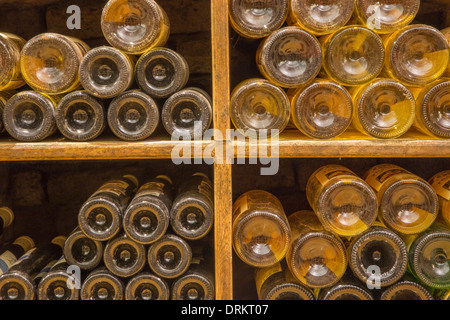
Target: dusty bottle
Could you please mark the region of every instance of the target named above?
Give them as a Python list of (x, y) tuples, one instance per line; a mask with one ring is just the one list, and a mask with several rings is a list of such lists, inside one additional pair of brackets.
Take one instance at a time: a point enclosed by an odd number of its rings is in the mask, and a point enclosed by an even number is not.
[(240, 35), (246, 38), (262, 38), (267, 36), (282, 26), (287, 16), (289, 8), (288, 0), (231, 0), (229, 3), (229, 9), (230, 23), (234, 30)]
[(56, 107), (61, 97), (57, 96), (50, 96), (34, 91), (21, 91), (9, 99), (4, 108), (3, 113), (3, 118), (5, 129), (14, 139), (25, 142), (35, 142), (43, 140), (57, 131), (57, 127), (55, 117)]
[(319, 291), (317, 300), (374, 300), (372, 293), (364, 285), (364, 284), (357, 279), (350, 273), (346, 272), (342, 278), (336, 284), (331, 287), (323, 289)]
[(356, 8), (355, 12), (360, 21), (367, 27), (380, 34), (391, 33), (411, 23), (419, 11), (420, 0), (356, 0)]
[(26, 42), (26, 40), (16, 35), (10, 33), (0, 32), (0, 55), (2, 62), (2, 67), (0, 70), (0, 90), (2, 91), (16, 89), (22, 87), (25, 83), (21, 73), (20, 64), (20, 53), (22, 49)]
[(197, 240), (206, 236), (212, 228), (214, 217), (214, 198), (213, 185), (208, 176), (202, 173), (195, 173), (185, 181), (179, 188), (170, 211), (170, 221), (173, 231), (182, 237), (188, 240)]
[(291, 121), (297, 129), (307, 136), (318, 139), (328, 139), (339, 136), (347, 129), (351, 122), (353, 111), (353, 105), (352, 98), (346, 89), (342, 86), (335, 82), (322, 79), (317, 79), (312, 84), (302, 88), (296, 89), (292, 94), (291, 99)]
[(322, 60), (322, 50), (319, 42), (314, 36), (299, 27), (294, 26), (290, 26), (279, 29), (263, 40), (258, 48), (256, 56), (256, 61), (261, 74), (266, 78), (275, 84), (281, 87), (292, 88), (307, 84), (313, 80), (318, 74), (321, 68)]
[(391, 79), (386, 79), (378, 78), (366, 84), (350, 90), (353, 97), (354, 107), (352, 126), (362, 133), (376, 138), (391, 139), (399, 137), (406, 133), (414, 123), (416, 103), (413, 95), (409, 89), (399, 82)]
[(124, 278), (133, 276), (139, 272), (144, 268), (146, 261), (146, 250), (144, 245), (138, 243), (127, 237), (125, 233), (122, 233), (107, 242), (103, 256), (104, 263), (108, 270), (119, 277), (124, 277)]
[(379, 207), (379, 218), (385, 225), (394, 231), (403, 234), (417, 234), (427, 229), (435, 221), (439, 207), (438, 199), (436, 193), (428, 182), (421, 178), (396, 165), (386, 163), (377, 165), (368, 170), (365, 177), (366, 182), (373, 188), (377, 195)]
[(177, 278), (186, 272), (192, 260), (192, 250), (190, 245), (182, 238), (173, 234), (167, 233), (149, 246), (147, 259), (150, 267), (154, 273), (161, 277), (169, 279)]
[(254, 78), (245, 80), (238, 84), (233, 90), (231, 96), (231, 119), (235, 127), (244, 135), (251, 137), (275, 137), (285, 129), (288, 124), (290, 117), (290, 106), (288, 98), (285, 92), (281, 89), (267, 80)]
[[(82, 281), (81, 278), (75, 281), (79, 283), (74, 283), (73, 274), (68, 271), (70, 266), (64, 258), (64, 255), (52, 266), (48, 272), (40, 281), (37, 287), (37, 300), (79, 300), (79, 293)], [(68, 283), (72, 284), (69, 287)]]
[(14, 217), (15, 217), (14, 213), (10, 208), (6, 207), (0, 207), (0, 244), (3, 240), (3, 236), (5, 229), (9, 227), (12, 223), (14, 221)]
[(201, 136), (210, 126), (212, 122), (212, 101), (210, 95), (205, 91), (196, 87), (187, 87), (171, 95), (164, 103), (161, 116), (163, 125), (166, 130), (170, 135), (194, 138), (195, 139)]
[(422, 283), (429, 287), (439, 289), (450, 289), (450, 232), (443, 224), (435, 223), (425, 231), (417, 235), (412, 235), (405, 237), (405, 242), (407, 243), (409, 251), (409, 271)]
[(132, 277), (128, 282), (125, 289), (125, 300), (169, 300), (170, 296), (170, 289), (168, 284), (166, 280), (160, 277), (149, 272), (140, 272), (140, 273)]
[(103, 241), (111, 239), (121, 230), (123, 213), (137, 190), (139, 185), (137, 178), (131, 175), (124, 175), (122, 178), (106, 182), (85, 201), (80, 210), (78, 216), (78, 224), (85, 235), (95, 240)]
[(376, 78), (382, 70), (385, 58), (385, 49), (381, 38), (374, 32), (362, 26), (350, 25), (342, 28), (329, 35), (323, 36), (319, 39), (322, 45), (323, 55), (323, 69), (321, 73), (322, 77), (331, 79), (341, 84), (348, 86), (356, 86), (364, 84)]
[(403, 279), (388, 287), (384, 290), (380, 297), (380, 300), (434, 300), (432, 296), (428, 290), (422, 285), (418, 282), (414, 281), (407, 277), (404, 281)]
[(78, 226), (67, 238), (65, 242), (63, 251), (65, 259), (68, 264), (77, 266), (83, 270), (91, 270), (96, 268), (103, 259), (104, 244), (100, 241), (94, 240), (86, 236)]
[(323, 288), (333, 285), (341, 279), (344, 274), (347, 267), (347, 261), (344, 244), (339, 238), (324, 229), (321, 223), (313, 211), (303, 210), (291, 214), (288, 218), (292, 236), (291, 244), (286, 256), (286, 262), (293, 275), (302, 283), (310, 288)]
[(35, 243), (30, 237), (26, 236), (22, 236), (17, 238), (14, 242), (5, 244), (0, 247), (0, 275), (6, 272), (19, 258), (23, 256), (24, 253), (30, 250), (35, 247)]
[(94, 96), (103, 99), (109, 99), (117, 96), (130, 88), (133, 83), (134, 77), (134, 68), (136, 61), (135, 57), (128, 55), (117, 49), (109, 46), (101, 46), (92, 49), (84, 56), (80, 63), (79, 72), (80, 82), (84, 89)]
[(55, 263), (62, 254), (62, 249), (65, 240), (65, 236), (59, 236), (54, 238), (51, 242), (36, 245), (36, 246), (28, 251), (17, 260), (8, 270), (8, 271), (0, 276), (0, 300), (34, 300), (36, 297), (35, 293), (38, 284), (41, 279)]
[(350, 237), (358, 235), (369, 228), (374, 222), (377, 216), (378, 208), (376, 194), (367, 183), (353, 172), (344, 166), (331, 164), (319, 168), (311, 175), (307, 183), (306, 190), (307, 200), (323, 225), (327, 230), (344, 237)]
[(158, 125), (160, 114), (159, 109), (155, 101), (147, 94), (139, 90), (129, 90), (114, 98), (108, 108), (107, 117), (109, 127), (114, 134), (120, 139), (128, 141), (136, 141), (143, 140), (151, 136), (155, 131)]
[(7, 102), (13, 95), (17, 94), (17, 92), (12, 90), (10, 91), (6, 91), (0, 92), (0, 134), (4, 132), (5, 132), (4, 122), (3, 117), (3, 111), (5, 106)]
[(445, 170), (434, 175), (429, 181), (429, 182), (436, 193), (438, 197), (439, 203), (439, 214), (437, 218), (440, 222), (447, 226), (447, 228), (450, 228), (450, 170)]
[(373, 226), (369, 229), (353, 239), (347, 246), (348, 254), (349, 266), (355, 276), (363, 282), (370, 285), (375, 288), (386, 287), (398, 281), (406, 272), (408, 263), (408, 253), (406, 245), (402, 238), (379, 222), (375, 222)]
[(52, 95), (66, 93), (74, 90), (80, 88), (79, 69), (80, 63), (84, 56), (90, 49), (88, 45), (81, 40), (58, 34), (52, 33), (45, 33), (36, 36), (26, 43), (21, 52), (21, 71), (24, 78), (28, 85), (35, 90), (44, 93)]
[(317, 0), (292, 0), (290, 3), (290, 9), (287, 21), (289, 25), (297, 25), (302, 28), (315, 35), (322, 35), (331, 33), (345, 26), (352, 16), (355, 4), (355, 0), (333, 0), (329, 1)]
[(160, 47), (152, 49), (141, 56), (137, 62), (136, 67), (136, 82), (142, 90), (151, 96), (157, 98), (166, 98), (183, 88), (188, 82), (190, 72), (188, 63), (182, 55), (168, 48)]
[(449, 45), (446, 39), (442, 33), (434, 27), (426, 25), (414, 24), (405, 27), (387, 36), (383, 39), (386, 48), (385, 53), (385, 69), (384, 73), (406, 85), (413, 86), (424, 86), (441, 77), (447, 68), (449, 60)]
[(154, 47), (160, 46), (164, 46), (168, 39), (170, 34), (170, 22), (165, 10), (153, 0), (138, 0), (134, 1), (124, 0), (109, 0), (103, 9), (101, 19), (101, 26), (104, 36), (111, 46), (130, 54), (139, 55)]
[(442, 138), (450, 138), (450, 78), (441, 78), (422, 88), (412, 88), (411, 90), (416, 99), (416, 116), (414, 126), (423, 132), (430, 135)]
[(305, 286), (299, 280), (294, 277), (287, 266), (283, 262), (279, 262), (274, 265), (262, 268), (258, 268), (255, 272), (255, 280), (258, 300), (315, 300), (314, 296), (310, 289)]
[(123, 221), (123, 228), (128, 237), (139, 243), (146, 245), (154, 242), (164, 235), (170, 223), (170, 212), (173, 200), (173, 188), (171, 179), (166, 176), (160, 175), (141, 186), (128, 206), (124, 214)]
[(81, 288), (80, 294), (81, 300), (124, 300), (124, 285), (121, 279), (113, 274), (105, 267), (98, 267), (89, 273), (86, 278), (83, 282)]
[(284, 258), (289, 248), (291, 237), (291, 230), (283, 207), (279, 200), (271, 193), (261, 190), (252, 190), (243, 194), (234, 202), (233, 207), (232, 226), (233, 248), (239, 258), (249, 265), (256, 267), (266, 267), (274, 264)]
[(80, 91), (82, 90), (72, 92), (64, 96), (59, 102), (56, 108), (55, 117), (56, 124), (59, 130), (67, 139), (75, 141), (89, 141), (95, 139), (103, 132), (107, 125), (105, 108), (101, 100), (99, 100), (90, 95), (87, 91)]

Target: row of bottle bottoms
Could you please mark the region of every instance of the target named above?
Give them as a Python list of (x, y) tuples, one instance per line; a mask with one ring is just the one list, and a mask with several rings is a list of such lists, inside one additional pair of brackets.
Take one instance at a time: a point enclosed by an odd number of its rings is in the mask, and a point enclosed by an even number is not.
[(206, 244), (189, 243), (179, 236), (172, 234), (166, 234), (157, 242), (146, 249), (145, 246), (129, 239), (125, 234), (117, 236), (106, 244), (86, 237), (78, 227), (67, 237), (58, 235), (51, 242), (35, 245), (32, 239), (26, 236), (19, 237), (14, 242), (0, 246), (0, 300), (162, 300), (214, 300), (214, 273), (211, 255)]
[(378, 279), (382, 288), (388, 286), (399, 280), (405, 273), (408, 267), (420, 281), (433, 288), (450, 289), (449, 257), (450, 253), (450, 170), (437, 173), (429, 182), (394, 164), (380, 164), (370, 168), (363, 179), (346, 167), (339, 165), (326, 165), (316, 170), (307, 181), (306, 196), (312, 210), (301, 210), (287, 216), (280, 201), (271, 193), (261, 190), (251, 190), (240, 196), (233, 205), (233, 248), (238, 257), (248, 265), (259, 268), (271, 267), (284, 259), (294, 277), (308, 288), (323, 288), (333, 285), (342, 277), (349, 266), (356, 277), (365, 283), (374, 276), (373, 272), (378, 270)]

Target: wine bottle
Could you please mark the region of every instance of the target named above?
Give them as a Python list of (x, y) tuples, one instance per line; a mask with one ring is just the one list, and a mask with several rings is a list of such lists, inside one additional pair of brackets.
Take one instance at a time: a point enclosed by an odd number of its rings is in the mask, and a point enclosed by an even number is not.
[(386, 226), (401, 234), (417, 234), (427, 229), (434, 221), (438, 213), (439, 204), (437, 196), (430, 184), (428, 182), (414, 174), (396, 165), (386, 163), (377, 165), (368, 170), (366, 174), (365, 181), (376, 191), (379, 207), (379, 218)]
[(136, 0), (132, 1), (126, 0), (109, 0), (104, 7), (101, 16), (101, 26), (104, 36), (111, 46), (130, 54), (139, 55), (144, 53), (154, 47), (160, 46), (164, 46), (168, 39), (170, 34), (170, 21), (164, 9), (153, 0)]
[(115, 48), (107, 46), (102, 46), (92, 49), (84, 56), (80, 63), (79, 72), (80, 82), (84, 89), (97, 98), (106, 99), (114, 98), (130, 88), (133, 83), (134, 77), (134, 67), (136, 62), (136, 58), (125, 53)]
[(114, 98), (109, 106), (107, 113), (107, 118), (109, 127), (114, 134), (119, 138), (126, 141), (137, 141), (146, 139), (154, 133), (159, 123), (160, 112), (157, 103), (147, 94), (139, 90), (129, 90)]
[[(448, 27), (441, 30), (440, 30), (442, 34), (443, 34), (447, 41), (450, 47), (450, 27)], [(443, 76), (450, 77), (450, 62), (449, 65), (447, 69), (444, 73)]]
[(319, 291), (317, 300), (374, 300), (372, 293), (357, 279), (349, 272), (346, 272), (342, 278), (334, 285), (328, 288), (323, 289)]
[(17, 238), (14, 242), (5, 244), (0, 247), (0, 276), (7, 271), (24, 253), (30, 250), (35, 247), (35, 244), (31, 237), (26, 236), (22, 236)]
[(380, 296), (380, 300), (434, 300), (432, 296), (428, 290), (422, 285), (418, 282), (407, 278), (399, 281), (394, 284), (386, 288)]
[(105, 108), (101, 100), (96, 99), (86, 91), (78, 90), (80, 91), (74, 91), (64, 96), (58, 104), (56, 108), (55, 117), (56, 124), (60, 132), (67, 138), (74, 141), (89, 141), (95, 139), (103, 132), (107, 125)]
[(6, 91), (0, 92), (0, 134), (4, 132), (5, 132), (4, 122), (3, 117), (3, 111), (5, 106), (7, 102), (13, 95), (17, 94), (17, 92), (13, 90), (9, 90), (11, 91)]
[(286, 94), (282, 89), (265, 79), (253, 78), (240, 82), (233, 90), (231, 94), (231, 119), (233, 124), (242, 134), (254, 138), (261, 137), (276, 137), (285, 129), (289, 122), (290, 116), (290, 106), (288, 98)]
[(261, 190), (251, 190), (241, 195), (233, 204), (232, 229), (233, 248), (238, 257), (248, 265), (256, 267), (265, 267), (270, 266), (278, 262), (285, 257), (289, 247), (291, 239), (291, 230), (283, 207), (279, 200), (271, 193)]
[(78, 216), (78, 222), (81, 229), (85, 235), (94, 240), (105, 241), (114, 237), (121, 230), (123, 213), (137, 190), (139, 183), (136, 177), (132, 175), (125, 175), (120, 179), (110, 180), (104, 184), (85, 201), (80, 210)]
[(0, 70), (0, 89), (1, 91), (17, 89), (26, 84), (22, 76), (20, 66), (20, 53), (22, 49), (26, 42), (26, 40), (21, 37), (11, 33), (1, 32), (0, 35), (0, 56), (2, 60), (2, 67)]
[(0, 244), (3, 240), (3, 236), (5, 229), (9, 227), (13, 222), (15, 217), (14, 213), (10, 208), (6, 207), (0, 207)]
[(124, 285), (122, 280), (114, 275), (105, 267), (98, 267), (91, 271), (83, 282), (81, 287), (80, 294), (81, 300), (123, 300), (124, 296)]
[(125, 300), (169, 300), (170, 296), (170, 289), (168, 284), (166, 280), (160, 277), (149, 272), (141, 272), (131, 278), (128, 282), (125, 289)]
[(82, 270), (90, 270), (94, 269), (99, 265), (103, 258), (104, 245), (101, 241), (94, 240), (86, 236), (79, 227), (76, 227), (67, 238), (64, 245), (64, 257), (68, 264), (78, 266)]
[(178, 91), (184, 88), (188, 81), (190, 72), (188, 63), (182, 55), (168, 48), (161, 47), (152, 49), (141, 56), (137, 62), (136, 67), (136, 82), (143, 91), (155, 98), (166, 98)]
[(341, 165), (336, 165), (332, 164), (323, 166), (316, 170), (310, 177), (307, 182), (306, 191), (307, 200), (323, 225), (327, 230), (344, 237), (350, 237), (358, 235), (369, 228), (374, 222), (377, 216), (378, 208), (376, 194), (366, 182), (349, 169)]
[(435, 174), (429, 181), (429, 183), (437, 194), (439, 201), (439, 207), (440, 213), (437, 218), (441, 223), (445, 225), (450, 229), (450, 170), (445, 170)]

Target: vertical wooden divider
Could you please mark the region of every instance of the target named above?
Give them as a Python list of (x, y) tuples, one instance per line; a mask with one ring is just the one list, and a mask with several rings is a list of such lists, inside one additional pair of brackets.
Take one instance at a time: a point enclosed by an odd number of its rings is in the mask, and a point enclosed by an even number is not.
[(225, 151), (225, 145), (227, 141), (227, 131), (230, 127), (229, 110), (230, 79), (229, 72), (229, 41), (228, 0), (211, 0), (212, 54), (212, 76), (214, 120), (214, 128), (221, 133), (221, 137), (215, 137), (215, 144), (218, 148), (216, 149), (214, 171), (215, 203), (215, 226), (214, 231), (216, 295), (217, 300), (233, 300), (232, 275), (232, 238), (231, 234), (232, 198), (232, 168), (230, 163), (225, 159), (225, 152), (221, 153), (216, 151), (221, 150)]

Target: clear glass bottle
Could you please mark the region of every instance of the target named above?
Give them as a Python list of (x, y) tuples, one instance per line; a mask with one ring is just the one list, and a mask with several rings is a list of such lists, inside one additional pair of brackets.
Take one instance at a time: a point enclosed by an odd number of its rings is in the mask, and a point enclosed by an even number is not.
[(299, 131), (312, 138), (319, 139), (328, 139), (336, 137), (343, 133), (349, 126), (352, 120), (353, 108), (353, 103), (352, 98), (346, 89), (336, 82), (323, 79), (317, 79), (310, 85), (297, 89), (292, 93), (291, 102), (291, 121)]
[(57, 130), (55, 115), (57, 104), (61, 97), (57, 96), (50, 96), (34, 91), (25, 90), (18, 93), (9, 99), (4, 108), (3, 115), (4, 126), (6, 130), (14, 139), (25, 142), (34, 142), (41, 141), (55, 133)]
[(429, 181), (429, 183), (437, 194), (439, 202), (439, 214), (437, 220), (444, 224), (450, 229), (450, 170), (445, 170), (435, 174)]
[[(441, 30), (440, 30), (442, 34), (443, 34), (447, 41), (450, 47), (450, 27), (448, 27)], [(443, 76), (450, 77), (450, 62), (449, 65), (447, 69), (444, 73)]]
[(170, 296), (170, 289), (168, 284), (166, 280), (149, 272), (141, 272), (131, 278), (128, 282), (125, 289), (125, 300), (169, 300)]
[(107, 125), (106, 115), (106, 111), (102, 101), (90, 95), (87, 91), (77, 90), (65, 95), (59, 102), (56, 108), (55, 115), (55, 120), (59, 131), (68, 139), (74, 141), (89, 141), (98, 137), (105, 129)]
[(139, 87), (145, 92), (151, 96), (157, 98), (166, 98), (185, 87), (188, 81), (190, 73), (188, 62), (186, 60), (182, 55), (168, 48), (159, 47), (150, 50), (141, 56), (137, 62), (136, 67), (136, 81)]
[(450, 78), (441, 78), (426, 86), (421, 88), (412, 88), (411, 90), (416, 99), (416, 118), (414, 126), (423, 132), (432, 136), (443, 138), (450, 138)]
[[(349, 263), (349, 266), (355, 276), (364, 283), (369, 283), (373, 286), (386, 287), (391, 285), (402, 278), (407, 269), (408, 261), (408, 251), (405, 243), (401, 237), (391, 230), (385, 227), (383, 224), (376, 221), (372, 227), (358, 236), (351, 240), (347, 247)], [(379, 268), (380, 274), (374, 276), (374, 267)]]
[(164, 9), (153, 0), (137, 0), (133, 1), (125, 0), (109, 0), (107, 4), (104, 6), (101, 18), (101, 26), (104, 36), (111, 46), (130, 54), (139, 55), (144, 53), (154, 47), (165, 45), (170, 35), (170, 21)]
[(21, 87), (26, 84), (21, 74), (20, 63), (20, 53), (22, 49), (26, 42), (26, 40), (16, 35), (10, 33), (0, 32), (0, 55), (2, 62), (2, 67), (0, 70), (0, 90), (2, 91), (16, 89)]
[(163, 125), (167, 132), (172, 135), (195, 138), (199, 135), (202, 135), (210, 126), (212, 122), (212, 101), (210, 95), (205, 91), (196, 87), (187, 87), (171, 95), (164, 103), (161, 116)]
[(124, 214), (123, 221), (123, 228), (128, 237), (137, 242), (146, 245), (153, 243), (163, 236), (169, 227), (170, 217), (170, 212), (173, 200), (173, 186), (170, 177), (160, 175), (149, 181), (141, 186), (128, 206)]
[(62, 256), (62, 249), (65, 240), (65, 236), (57, 236), (49, 242), (38, 244), (23, 255), (3, 274), (0, 277), (0, 300), (34, 300), (36, 296), (36, 288), (42, 276), (46, 274), (51, 267)]
[(285, 129), (289, 122), (290, 116), (290, 104), (286, 93), (281, 89), (267, 80), (263, 79), (252, 78), (243, 81), (234, 88), (231, 94), (231, 119), (235, 127), (244, 135), (254, 138), (262, 136), (267, 137), (275, 137)]
[(0, 276), (7, 271), (24, 253), (30, 250), (35, 247), (35, 244), (31, 237), (26, 236), (22, 236), (17, 238), (14, 242), (5, 244), (0, 247)]
[(352, 126), (363, 134), (382, 139), (391, 139), (400, 137), (408, 131), (414, 123), (416, 103), (413, 95), (409, 89), (399, 82), (391, 79), (378, 78), (366, 84), (350, 90), (353, 98), (354, 108)]
[(4, 122), (3, 117), (3, 111), (7, 101), (14, 95), (18, 93), (15, 91), (2, 91), (4, 92), (0, 92), (0, 134), (4, 132), (5, 132)]
[(369, 228), (374, 222), (377, 216), (378, 208), (376, 194), (366, 182), (349, 169), (341, 165), (330, 164), (321, 167), (314, 172), (308, 180), (306, 188), (306, 194), (308, 202), (325, 228), (325, 229), (343, 237), (351, 237), (360, 234)]
[(258, 300), (315, 300), (314, 296), (310, 289), (303, 285), (299, 280), (294, 277), (287, 266), (282, 262), (278, 262), (271, 266), (256, 269), (255, 274), (255, 280)]
[(246, 38), (262, 38), (267, 36), (282, 26), (286, 19), (289, 8), (288, 0), (231, 0), (229, 3), (229, 9), (230, 23), (234, 30), (240, 35)]
[(419, 281), (429, 287), (439, 289), (450, 289), (450, 231), (445, 226), (438, 223), (435, 223), (425, 231), (417, 235), (412, 235), (404, 237), (409, 249), (409, 270)]
[(78, 225), (86, 236), (94, 240), (103, 241), (109, 240), (118, 234), (122, 227), (122, 221), (123, 213), (137, 190), (139, 185), (137, 178), (132, 175), (124, 175), (123, 178), (111, 180), (105, 183), (86, 200), (79, 211), (78, 218)]
[(8, 207), (0, 207), (0, 243), (2, 242), (5, 229), (9, 227), (13, 222), (15, 216), (13, 211)]
[(148, 263), (152, 271), (159, 276), (164, 278), (171, 279), (177, 278), (186, 272), (192, 260), (192, 250), (190, 245), (182, 238), (173, 234), (167, 233), (155, 242), (150, 245), (148, 249)]
[(374, 300), (374, 298), (371, 291), (370, 291), (356, 278), (349, 272), (346, 272), (342, 278), (334, 285), (330, 287), (323, 289), (319, 291), (317, 300)]
[(355, 4), (355, 0), (330, 0), (326, 1), (320, 0), (292, 0), (290, 3), (290, 8), (287, 20), (289, 25), (297, 25), (302, 28), (315, 35), (322, 35), (331, 33), (345, 26), (352, 16)]
[(37, 300), (79, 300), (79, 293), (80, 289), (75, 286), (70, 287), (66, 284), (73, 280), (70, 278), (71, 274), (67, 271), (70, 266), (64, 258), (64, 256), (54, 264), (48, 272), (42, 279), (39, 283), (37, 287)]
[(103, 256), (104, 263), (108, 270), (117, 276), (125, 278), (133, 276), (141, 271), (144, 267), (146, 263), (146, 250), (144, 246), (127, 237), (126, 233), (122, 233), (107, 242)]
[(422, 285), (418, 282), (411, 280), (408, 277), (407, 280), (401, 280), (390, 286), (386, 288), (380, 296), (380, 300), (434, 300), (432, 296), (428, 290)]
[(348, 25), (329, 35), (323, 36), (319, 39), (322, 45), (323, 57), (323, 69), (320, 75), (324, 78), (329, 78), (345, 86), (358, 86), (367, 83), (374, 79), (379, 75), (383, 68), (385, 57), (385, 49), (381, 38), (374, 32), (362, 26)]
[(365, 180), (373, 189), (376, 192), (379, 206), (379, 219), (388, 227), (398, 233), (403, 234), (417, 234), (427, 229), (435, 221), (439, 208), (439, 204), (437, 196), (430, 184), (426, 181), (418, 176), (396, 165), (386, 163), (377, 165), (368, 170), (365, 176)]
[(261, 190), (251, 190), (241, 195), (233, 204), (232, 229), (233, 248), (239, 258), (247, 264), (256, 267), (265, 267), (270, 266), (278, 262), (284, 258), (289, 248), (291, 237), (291, 230), (283, 207), (280, 201), (271, 193)]
[(107, 117), (109, 127), (114, 134), (119, 138), (126, 141), (138, 141), (146, 139), (154, 133), (159, 123), (160, 112), (157, 103), (147, 94), (139, 90), (130, 90), (125, 92), (113, 99), (108, 108)]
[(79, 72), (80, 82), (84, 89), (97, 98), (106, 99), (114, 98), (130, 88), (134, 80), (134, 70), (136, 58), (125, 53), (115, 48), (107, 46), (101, 46), (92, 49), (84, 56), (80, 63)]
[(387, 36), (383, 39), (385, 46), (385, 68), (384, 73), (406, 85), (413, 86), (424, 86), (441, 77), (447, 68), (449, 60), (449, 45), (446, 39), (442, 33), (432, 26), (419, 24), (413, 24), (405, 27)]
[(104, 247), (103, 242), (91, 239), (92, 238), (87, 237), (79, 227), (76, 227), (70, 234), (67, 238), (65, 242), (63, 251), (66, 261), (71, 265), (77, 266), (82, 270), (93, 270), (101, 263), (103, 259), (103, 255)]
[(307, 210), (302, 210), (291, 214), (288, 218), (292, 236), (291, 244), (286, 256), (286, 262), (293, 275), (302, 283), (310, 288), (323, 288), (331, 286), (338, 282), (344, 274), (347, 267), (347, 260), (345, 251), (345, 247), (341, 239), (325, 229), (313, 211)]
[(212, 182), (207, 175), (200, 173), (194, 173), (181, 184), (178, 190), (170, 212), (170, 221), (173, 231), (180, 236), (188, 240), (197, 240), (206, 236), (212, 228), (214, 220), (214, 194)]
[(102, 301), (109, 300), (123, 300), (124, 296), (124, 285), (121, 279), (113, 274), (105, 267), (98, 267), (90, 272), (86, 278), (83, 282), (81, 287), (80, 294), (81, 300), (97, 300)]
[(362, 24), (380, 34), (391, 33), (411, 23), (419, 11), (420, 0), (356, 0), (355, 12)]
[(322, 50), (319, 42), (314, 36), (299, 27), (294, 26), (290, 26), (279, 29), (263, 40), (257, 49), (256, 60), (259, 70), (263, 76), (275, 84), (281, 87), (291, 88), (301, 86), (313, 81), (320, 71), (322, 62)]
[(21, 70), (23, 77), (28, 85), (33, 89), (40, 92), (52, 95), (66, 93), (74, 90), (80, 88), (79, 69), (80, 63), (84, 56), (90, 48), (87, 44), (78, 39), (54, 33), (44, 33), (34, 37), (26, 43), (21, 52)]

